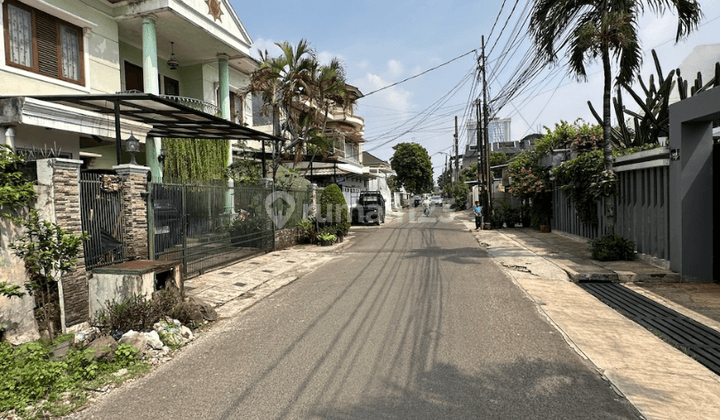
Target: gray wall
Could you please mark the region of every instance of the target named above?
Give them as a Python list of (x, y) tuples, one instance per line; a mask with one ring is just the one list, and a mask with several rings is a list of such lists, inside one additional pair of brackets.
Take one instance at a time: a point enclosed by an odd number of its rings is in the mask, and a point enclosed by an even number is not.
[(720, 119), (720, 88), (715, 88), (670, 105), (670, 131), (669, 142), (672, 156), (678, 156), (670, 160), (670, 244), (671, 268), (681, 273), (687, 281), (713, 281), (713, 242), (714, 220), (713, 197), (714, 193), (713, 178), (713, 152), (712, 121)]

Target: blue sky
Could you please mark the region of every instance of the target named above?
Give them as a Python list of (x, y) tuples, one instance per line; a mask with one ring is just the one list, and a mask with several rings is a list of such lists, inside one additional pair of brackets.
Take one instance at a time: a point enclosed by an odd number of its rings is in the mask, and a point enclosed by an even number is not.
[[(295, 44), (305, 37), (317, 51), (322, 61), (338, 56), (345, 65), (349, 82), (367, 93), (425, 71), (474, 50), (480, 51), (482, 34), (486, 37), (487, 53), (497, 40), (497, 47), (488, 55), (489, 71), (497, 70), (496, 75), (490, 82), (491, 96), (501, 91), (514, 72), (528, 44), (522, 45), (502, 70), (498, 72), (499, 54), (516, 24), (526, 1), (519, 1), (514, 14), (507, 20), (515, 1), (508, 0), (501, 14), (502, 0), (468, 1), (363, 1), (347, 2), (307, 0), (249, 2), (230, 0), (257, 47), (275, 54), (274, 42), (285, 41)], [(445, 153), (452, 151), (455, 115), (461, 121), (460, 147), (466, 143), (467, 136), (462, 127), (468, 117), (467, 103), (480, 92), (472, 89), (477, 55), (472, 53), (438, 69), (399, 85), (360, 99), (356, 111), (366, 121), (364, 148), (385, 161), (393, 155), (392, 145), (402, 142), (418, 142), (431, 154), (436, 178), (445, 163)], [(586, 83), (576, 82), (562, 68), (552, 77), (537, 80), (534, 89), (528, 89), (497, 113), (500, 118), (512, 117), (512, 139), (517, 139), (562, 120), (573, 121), (578, 118), (593, 121), (586, 103), (590, 99), (598, 110), (601, 106), (602, 84), (599, 65), (588, 66), (589, 79)], [(646, 52), (644, 74), (654, 73), (650, 49), (656, 48), (665, 73), (676, 66), (698, 45), (720, 43), (720, 0), (700, 0), (704, 18), (698, 31), (677, 45), (674, 41), (676, 17), (668, 13), (658, 18), (648, 10), (640, 21), (642, 46)], [(499, 14), (499, 20), (491, 36), (491, 28)], [(506, 20), (509, 24), (498, 39)]]

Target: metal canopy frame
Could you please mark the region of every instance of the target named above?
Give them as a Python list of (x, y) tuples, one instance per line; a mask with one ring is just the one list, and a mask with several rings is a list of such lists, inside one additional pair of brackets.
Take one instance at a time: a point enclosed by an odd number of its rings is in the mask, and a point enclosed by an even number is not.
[(147, 124), (153, 127), (147, 134), (148, 137), (237, 140), (246, 140), (273, 141), (283, 141), (279, 138), (198, 110), (160, 96), (148, 93), (131, 93), (129, 94), (95, 94), (73, 95), (43, 95), (27, 96), (38, 100), (50, 102), (103, 114), (113, 114), (115, 119), (116, 145), (118, 160), (121, 152), (120, 123), (120, 117)]
[(57, 95), (47, 95), (27, 96), (39, 100), (51, 102), (95, 112), (102, 114), (118, 114), (124, 118), (148, 124), (154, 127), (146, 134), (150, 137), (174, 138), (221, 139), (254, 140), (283, 140), (276, 137), (192, 108), (174, 101), (149, 93), (133, 93), (131, 94), (115, 94)]

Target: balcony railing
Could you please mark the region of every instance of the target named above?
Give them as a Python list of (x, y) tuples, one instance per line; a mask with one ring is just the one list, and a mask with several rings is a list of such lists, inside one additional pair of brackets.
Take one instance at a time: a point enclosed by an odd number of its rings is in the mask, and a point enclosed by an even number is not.
[[(219, 115), (220, 113), (219, 109), (216, 105), (194, 98), (171, 95), (157, 95), (160, 97), (167, 100), (173, 101), (196, 110), (212, 115)], [(138, 94), (145, 93), (137, 90), (128, 90), (117, 92), (119, 94)]]

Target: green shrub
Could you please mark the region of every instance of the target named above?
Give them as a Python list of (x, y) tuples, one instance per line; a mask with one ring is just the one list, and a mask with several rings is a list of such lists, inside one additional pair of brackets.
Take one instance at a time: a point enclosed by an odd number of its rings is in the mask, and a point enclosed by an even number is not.
[(315, 220), (302, 220), (298, 222), (299, 236), (300, 242), (307, 243), (314, 243), (317, 234), (316, 229)]
[(332, 225), (336, 225), (336, 233), (341, 232), (343, 237), (349, 230), (350, 223), (348, 213), (347, 204), (340, 188), (335, 184), (331, 184), (323, 190), (319, 202), (319, 214), (324, 226)]
[(155, 323), (166, 316), (178, 320), (182, 323), (188, 325), (190, 318), (188, 309), (184, 304), (178, 293), (169, 288), (155, 292), (151, 300), (147, 300), (144, 296), (135, 294), (116, 302), (112, 301), (106, 301), (104, 310), (98, 311), (95, 315), (93, 323), (106, 333), (110, 334), (117, 331), (126, 332), (130, 330), (139, 331), (150, 331)]
[[(92, 388), (86, 384), (90, 381), (99, 381), (109, 383), (109, 379), (102, 380), (101, 377), (106, 374), (112, 379), (112, 374), (122, 368), (137, 364), (136, 350), (128, 345), (119, 345), (110, 363), (93, 359), (93, 350), (86, 350), (71, 348), (62, 359), (53, 360), (51, 352), (54, 346), (71, 339), (73, 335), (64, 335), (53, 341), (46, 340), (26, 343), (16, 347), (7, 342), (0, 343), (0, 416), (14, 409), (16, 414), (27, 417), (42, 418), (65, 414), (84, 402), (84, 396), (79, 394), (86, 388)], [(35, 407), (27, 408), (42, 401), (43, 403)]]
[(463, 210), (467, 209), (467, 203), (469, 191), (469, 187), (463, 182), (455, 182), (452, 186), (454, 201), (452, 208), (455, 210)]
[(615, 234), (607, 235), (591, 240), (589, 243), (592, 258), (601, 261), (631, 260), (634, 259), (635, 247), (635, 243), (620, 236)]

